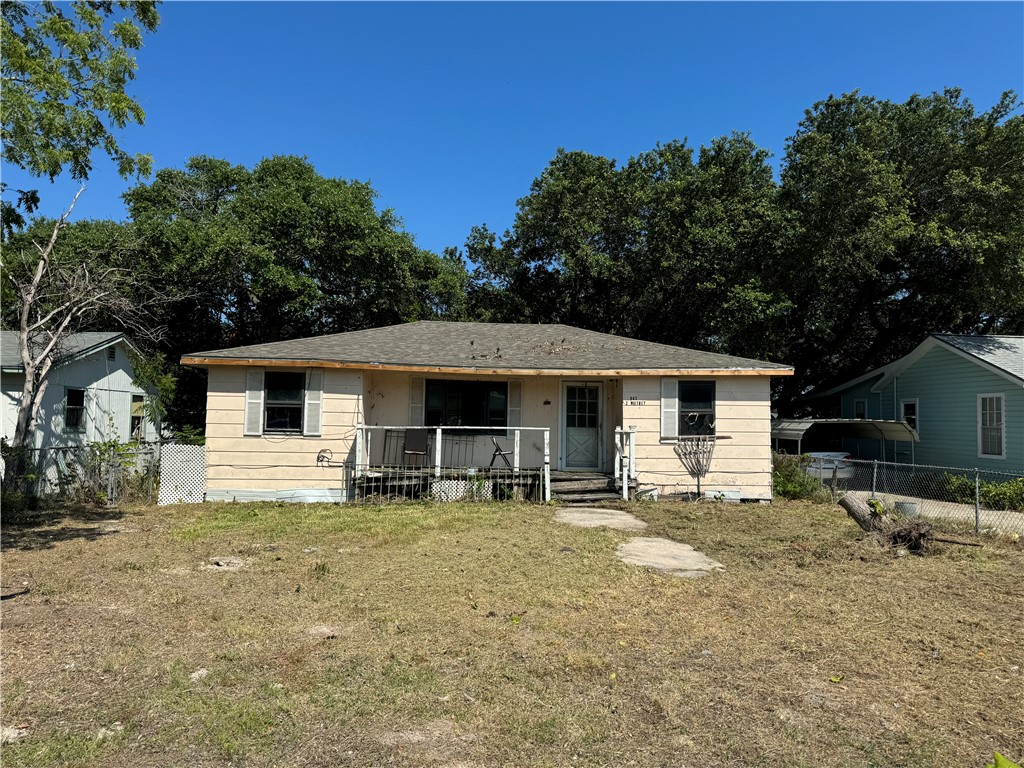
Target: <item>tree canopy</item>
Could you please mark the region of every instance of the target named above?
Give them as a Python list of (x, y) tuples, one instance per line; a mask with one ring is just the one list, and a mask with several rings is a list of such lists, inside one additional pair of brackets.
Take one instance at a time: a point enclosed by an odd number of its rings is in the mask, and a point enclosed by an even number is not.
[[(20, 0), (5, 0), (0, 7), (0, 51), (3, 97), (0, 101), (2, 160), (37, 177), (54, 178), (67, 170), (75, 180), (87, 179), (92, 168), (92, 153), (99, 148), (115, 162), (122, 176), (148, 172), (152, 160), (145, 154), (131, 154), (122, 149), (111, 129), (144, 122), (145, 115), (138, 102), (125, 92), (137, 69), (133, 53), (142, 47), (144, 33), (156, 30), (159, 20), (155, 2), (144, 0), (95, 0), (65, 4), (46, 0), (31, 3)], [(17, 206), (4, 201), (5, 231), (25, 223), (17, 207), (31, 212), (39, 202), (36, 190), (19, 190)]]
[(956, 89), (895, 103), (853, 93), (820, 101), (809, 110), (788, 143), (777, 183), (766, 152), (743, 133), (716, 139), (695, 154), (683, 141), (660, 145), (619, 167), (613, 159), (560, 150), (520, 201), (513, 228), (499, 237), (482, 226), (472, 230), (465, 253), (476, 266), (470, 311), (483, 318), (559, 322), (668, 343), (788, 362), (798, 374), (780, 384), (781, 407), (790, 411), (799, 407), (797, 397), (816, 386), (835, 383), (904, 355), (929, 333), (1024, 332), (1024, 124), (1017, 95), (1007, 92), (993, 108), (980, 113)]

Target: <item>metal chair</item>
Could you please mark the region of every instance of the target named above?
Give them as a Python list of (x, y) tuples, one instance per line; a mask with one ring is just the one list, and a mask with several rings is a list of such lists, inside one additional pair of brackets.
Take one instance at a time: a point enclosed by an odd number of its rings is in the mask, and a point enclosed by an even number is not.
[(489, 466), (493, 467), (496, 459), (500, 457), (507, 468), (511, 470), (513, 468), (507, 457), (513, 454), (514, 450), (503, 450), (499, 444), (497, 438), (492, 436), (491, 439), (495, 447)]
[[(404, 439), (403, 454), (403, 466), (423, 466), (428, 450), (428, 431), (424, 429), (417, 429), (413, 430), (406, 430)], [(411, 461), (409, 457), (420, 457), (415, 461)]]

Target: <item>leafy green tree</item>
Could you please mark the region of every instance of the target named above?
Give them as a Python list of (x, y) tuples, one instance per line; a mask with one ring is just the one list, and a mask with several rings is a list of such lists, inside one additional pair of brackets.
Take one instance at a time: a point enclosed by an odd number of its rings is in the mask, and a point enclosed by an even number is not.
[(1024, 331), (1024, 122), (1017, 97), (1008, 91), (993, 108), (979, 114), (956, 88), (895, 103), (853, 93), (821, 101), (808, 111), (788, 146), (782, 176), (782, 203), (797, 229), (783, 262), (792, 309), (788, 313), (788, 361), (797, 367), (797, 376), (785, 383), (787, 400), (814, 386), (835, 383), (904, 355), (931, 332), (979, 333)]
[[(418, 248), (393, 211), (374, 209), (376, 194), (368, 183), (321, 177), (306, 159), (280, 156), (267, 158), (251, 169), (210, 157), (191, 158), (184, 169), (161, 169), (151, 183), (139, 185), (125, 194), (132, 227), (140, 244), (139, 263), (158, 278), (172, 299), (161, 319), (169, 330), (163, 350), (171, 360), (182, 353), (344, 331), (420, 319), (464, 316), (468, 275), (457, 253), (441, 257)], [(178, 393), (168, 419), (176, 426), (203, 424), (205, 383), (200, 372), (181, 368)]]
[[(27, 171), (30, 175), (53, 179), (66, 170), (77, 180), (86, 180), (92, 168), (92, 153), (98, 148), (115, 161), (122, 176), (148, 172), (152, 160), (146, 155), (130, 154), (121, 148), (110, 127), (122, 128), (131, 123), (143, 124), (144, 113), (137, 101), (126, 93), (127, 84), (134, 78), (137, 66), (133, 54), (143, 45), (143, 35), (156, 29), (159, 19), (155, 2), (140, 0), (114, 2), (107, 0), (67, 3), (6, 0), (0, 6), (0, 51), (3, 97), (0, 101), (0, 134), (3, 162)], [(39, 202), (37, 190), (18, 190), (17, 204), (3, 201), (4, 231), (8, 233), (25, 222), (19, 208), (31, 212)]]

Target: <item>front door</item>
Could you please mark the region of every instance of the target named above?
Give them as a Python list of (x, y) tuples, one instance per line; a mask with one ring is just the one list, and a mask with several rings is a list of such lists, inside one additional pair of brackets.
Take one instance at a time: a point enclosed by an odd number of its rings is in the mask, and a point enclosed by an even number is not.
[(597, 470), (600, 466), (600, 395), (601, 385), (597, 383), (566, 384), (564, 399), (564, 468), (568, 470)]

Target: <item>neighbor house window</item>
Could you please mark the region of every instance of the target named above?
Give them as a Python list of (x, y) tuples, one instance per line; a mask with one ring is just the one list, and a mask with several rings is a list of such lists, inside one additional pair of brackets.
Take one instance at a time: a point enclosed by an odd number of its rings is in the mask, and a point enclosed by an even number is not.
[(980, 457), (1005, 458), (1005, 435), (1004, 430), (1005, 408), (1004, 396), (1000, 394), (978, 395), (978, 441)]
[(429, 380), (425, 381), (425, 405), (424, 426), (464, 426), (497, 427), (507, 426), (508, 386), (506, 382), (490, 382), (455, 380)]
[(678, 385), (679, 421), (678, 435), (681, 437), (691, 435), (715, 435), (715, 381), (692, 381), (680, 380)]
[(272, 433), (302, 433), (303, 408), (305, 389), (305, 374), (300, 372), (281, 372), (267, 371), (264, 378), (265, 398), (265, 408), (264, 431)]
[(867, 400), (863, 399), (854, 399), (854, 418), (861, 420), (867, 419)]
[(65, 416), (65, 431), (78, 433), (85, 432), (86, 427), (85, 404), (85, 389), (69, 389), (66, 389)]
[(913, 429), (917, 430), (918, 422), (918, 404), (916, 400), (902, 401), (901, 406), (901, 420)]
[(130, 433), (130, 438), (138, 440), (144, 438), (144, 406), (145, 400), (143, 395), (132, 395), (131, 402)]

